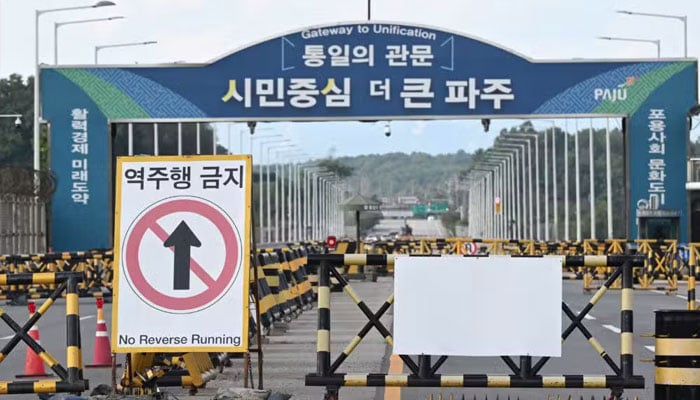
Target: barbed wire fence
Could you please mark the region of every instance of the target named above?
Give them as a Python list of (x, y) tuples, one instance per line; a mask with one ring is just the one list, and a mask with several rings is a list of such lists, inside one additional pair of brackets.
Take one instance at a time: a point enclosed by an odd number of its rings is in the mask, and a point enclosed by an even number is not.
[(1, 166), (0, 171), (0, 254), (46, 253), (47, 234), (47, 210), (51, 197), (56, 189), (56, 178), (48, 171), (36, 171), (27, 168), (12, 166)]

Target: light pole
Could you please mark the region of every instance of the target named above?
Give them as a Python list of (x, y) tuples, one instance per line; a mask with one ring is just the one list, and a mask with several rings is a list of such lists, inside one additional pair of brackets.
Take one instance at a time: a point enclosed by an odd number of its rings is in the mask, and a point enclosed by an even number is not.
[[(541, 179), (539, 165), (539, 135), (530, 133), (522, 133), (518, 132), (516, 133), (508, 133), (506, 137), (526, 138), (528, 143), (528, 162), (529, 168), (528, 173), (530, 184), (529, 203), (530, 201), (530, 223), (532, 224), (533, 219), (532, 210), (533, 203), (532, 196), (533, 187), (532, 186), (532, 159), (530, 138), (534, 138), (535, 168), (535, 198), (536, 210), (535, 214), (536, 222), (536, 239), (541, 241), (540, 196), (541, 191), (539, 183)], [(530, 235), (532, 240), (532, 232)]]
[(119, 48), (124, 47), (141, 46), (150, 45), (158, 43), (157, 41), (146, 41), (142, 42), (125, 43), (117, 44), (103, 45), (95, 46), (94, 51), (94, 63), (98, 65), (98, 54), (100, 50), (110, 48)]
[[(275, 142), (279, 145), (274, 145), (267, 148), (266, 171), (266, 177), (267, 195), (266, 199), (267, 207), (267, 233), (266, 237), (267, 241), (266, 243), (271, 243), (272, 235), (272, 231), (271, 222), (272, 224), (271, 215), (270, 192), (270, 174), (269, 170), (270, 160), (270, 151), (273, 150), (289, 147), (289, 145), (282, 143), (287, 143), (291, 141), (288, 139), (284, 139), (286, 140)], [(278, 178), (276, 173), (275, 180), (276, 182)]]
[(658, 39), (653, 40), (651, 39), (626, 38), (620, 37), (602, 36), (597, 38), (602, 40), (617, 41), (638, 42), (655, 44), (657, 48), (657, 58), (660, 58), (661, 46), (661, 41)]
[[(552, 199), (553, 207), (553, 227), (555, 239), (558, 239), (557, 193), (557, 186), (556, 181), (557, 177), (556, 172), (556, 122), (553, 120), (541, 120), (543, 121), (551, 123), (552, 137), (551, 141), (552, 143), (552, 177), (553, 195)], [(549, 218), (549, 154), (547, 128), (544, 128), (544, 168), (545, 172), (544, 176), (545, 190), (545, 200), (544, 204), (545, 222), (545, 228), (544, 237), (545, 241), (550, 241)]]
[(51, 9), (35, 10), (35, 67), (34, 90), (34, 98), (33, 139), (34, 143), (33, 166), (35, 170), (40, 170), (40, 117), (41, 113), (40, 100), (40, 75), (39, 52), (39, 20), (40, 16), (49, 13), (95, 8), (117, 5), (111, 1), (99, 1), (93, 5), (66, 7)]
[(606, 117), (606, 177), (607, 211), (607, 231), (609, 240), (614, 238), (613, 231), (612, 202), (612, 194), (611, 171), (611, 164), (610, 141), (610, 119)]
[(618, 10), (617, 13), (629, 15), (643, 16), (652, 17), (674, 19), (679, 20), (683, 23), (684, 27), (684, 57), (687, 58), (687, 16), (671, 15), (666, 14), (648, 13), (636, 12), (625, 10)]
[[(528, 138), (534, 136), (537, 141), (536, 135), (528, 134), (521, 134), (509, 133), (504, 136), (500, 137), (504, 142), (522, 143), (524, 142), (527, 146), (527, 153), (528, 165), (527, 169), (528, 193), (528, 200), (529, 208), (528, 213), (529, 232), (528, 239), (531, 240), (535, 239), (535, 235), (533, 233), (534, 218), (533, 211), (534, 206), (533, 199), (533, 190), (536, 191), (537, 202), (539, 202), (539, 190), (533, 189), (532, 168), (532, 143)], [(524, 156), (523, 159), (523, 181), (525, 181), (525, 175)], [(537, 226), (537, 237), (539, 240), (539, 220)], [(537, 169), (538, 164), (537, 159), (535, 164)], [(539, 203), (537, 214), (539, 215)]]
[[(283, 242), (287, 241), (285, 234), (285, 222), (286, 212), (290, 211), (285, 209), (285, 197), (286, 197), (284, 184), (285, 176), (285, 167), (288, 163), (282, 164), (281, 171), (281, 175), (279, 172), (279, 168), (280, 162), (275, 162), (275, 176), (276, 174), (275, 183), (275, 242), (283, 241)], [(284, 157), (297, 154), (297, 150), (277, 150), (275, 153), (276, 159), (280, 160), (280, 156)], [(281, 188), (282, 199), (281, 200), (279, 194)], [(290, 185), (291, 180), (288, 180), (286, 185)], [(280, 224), (282, 225), (282, 229), (280, 231)], [(288, 221), (286, 223), (288, 226)]]
[(58, 29), (62, 26), (68, 25), (88, 23), (123, 19), (126, 17), (120, 16), (113, 16), (115, 17), (102, 18), (90, 19), (78, 20), (59, 22), (54, 22), (54, 64), (58, 66)]
[(495, 149), (508, 153), (515, 153), (514, 171), (515, 183), (515, 202), (513, 210), (515, 214), (515, 219), (517, 222), (516, 239), (524, 239), (526, 235), (525, 230), (526, 225), (525, 210), (525, 161), (525, 144), (519, 143), (513, 143), (497, 138)]
[[(259, 197), (258, 201), (259, 209), (259, 218), (258, 223), (260, 235), (259, 242), (263, 242), (263, 174), (263, 168), (262, 164), (263, 156), (263, 145), (271, 143), (275, 143), (275, 139), (271, 141), (261, 143), (260, 156), (260, 161), (258, 171), (258, 177)], [(251, 146), (250, 151), (252, 155), (254, 152), (253, 142), (259, 139), (263, 139), (280, 138), (283, 136), (278, 134), (276, 135), (262, 136), (258, 136), (254, 138), (251, 138)]]

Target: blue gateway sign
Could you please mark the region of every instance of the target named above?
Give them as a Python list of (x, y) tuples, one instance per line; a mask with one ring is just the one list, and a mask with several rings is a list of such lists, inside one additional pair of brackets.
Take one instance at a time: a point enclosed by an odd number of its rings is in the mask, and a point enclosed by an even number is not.
[(669, 177), (685, 170), (686, 143), (686, 113), (696, 102), (697, 60), (555, 61), (535, 61), (485, 41), (431, 28), (378, 22), (374, 23), (349, 23), (309, 28), (274, 38), (236, 51), (206, 65), (75, 67), (42, 67), (42, 117), (52, 124), (51, 166), (59, 181), (52, 208), (52, 233), (54, 250), (69, 250), (111, 246), (111, 160), (108, 123), (144, 121), (204, 121), (219, 120), (252, 121), (361, 120), (598, 115), (627, 117), (628, 182), (629, 236), (637, 237), (636, 210), (654, 208), (676, 210), (682, 215), (682, 240), (686, 233), (687, 211), (683, 177)]

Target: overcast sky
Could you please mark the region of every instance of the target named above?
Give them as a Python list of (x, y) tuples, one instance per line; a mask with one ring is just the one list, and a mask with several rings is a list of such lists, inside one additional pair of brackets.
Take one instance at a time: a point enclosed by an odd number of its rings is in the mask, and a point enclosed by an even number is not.
[[(159, 43), (149, 46), (101, 50), (99, 62), (108, 64), (191, 62), (206, 62), (239, 47), (309, 25), (366, 19), (366, 0), (113, 0), (117, 6), (42, 15), (40, 25), (40, 62), (53, 63), (53, 22), (124, 15), (124, 20), (63, 26), (59, 31), (59, 64), (92, 64), (95, 45), (155, 40)], [(595, 38), (601, 35), (661, 40), (662, 57), (683, 57), (683, 26), (680, 21), (618, 14), (617, 9), (688, 16), (688, 56), (696, 58), (700, 51), (700, 1), (694, 0), (430, 0), (372, 0), (372, 19), (430, 25), (486, 39), (536, 59), (609, 58), (645, 58), (657, 55), (653, 44), (603, 41)], [(295, 140), (314, 143), (313, 155), (324, 155), (333, 147), (339, 155), (401, 151), (452, 152), (459, 148), (469, 151), (490, 145), (493, 136), (484, 134), (478, 121), (444, 121), (440, 122), (407, 122), (393, 125), (391, 138), (384, 138), (382, 124), (343, 123), (331, 127), (326, 124), (276, 124), (272, 129)], [(34, 10), (92, 4), (93, 0), (0, 0), (0, 78), (15, 73), (32, 76), (34, 70)], [(492, 125), (493, 132), (516, 121), (495, 121)], [(220, 127), (219, 134), (223, 145), (227, 145), (228, 127)], [(234, 126), (232, 144), (237, 148), (239, 127)]]

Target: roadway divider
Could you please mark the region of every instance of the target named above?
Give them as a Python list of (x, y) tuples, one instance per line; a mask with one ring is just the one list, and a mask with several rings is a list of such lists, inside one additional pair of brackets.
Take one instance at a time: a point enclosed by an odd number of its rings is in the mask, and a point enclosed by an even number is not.
[[(571, 322), (562, 334), (562, 343), (577, 329), (581, 332), (604, 362), (615, 372), (611, 375), (568, 375), (542, 376), (538, 374), (548, 361), (550, 357), (541, 357), (535, 364), (531, 356), (521, 356), (519, 365), (509, 356), (500, 356), (512, 373), (504, 375), (472, 374), (446, 375), (437, 373), (448, 357), (436, 355), (420, 355), (417, 361), (407, 355), (399, 355), (409, 370), (409, 374), (363, 373), (336, 373), (338, 369), (371, 329), (376, 328), (389, 346), (393, 346), (393, 335), (379, 320), (393, 303), (393, 294), (375, 313), (366, 305), (335, 267), (339, 265), (364, 265), (377, 264), (392, 265), (395, 261), (395, 255), (341, 254), (309, 255), (308, 264), (317, 266), (319, 275), (318, 305), (317, 362), (316, 372), (307, 374), (305, 378), (305, 385), (326, 387), (326, 398), (338, 399), (340, 388), (344, 386), (369, 387), (447, 387), (520, 388), (608, 388), (613, 396), (621, 396), (623, 389), (644, 389), (644, 376), (634, 375), (633, 366), (633, 289), (633, 267), (644, 267), (645, 257), (637, 255), (585, 256), (565, 256), (561, 267), (612, 267), (613, 272), (607, 281), (593, 296), (586, 307), (578, 314), (574, 313), (566, 303), (562, 302), (562, 309)], [(583, 324), (584, 318), (603, 296), (618, 277), (622, 278), (621, 309), (620, 360), (618, 365)], [(341, 354), (332, 362), (331, 347), (331, 317), (330, 283), (331, 277), (336, 277), (343, 290), (358, 307), (368, 320)], [(431, 362), (431, 356), (440, 356), (435, 362)]]
[[(0, 381), (0, 394), (55, 393), (60, 392), (81, 393), (89, 388), (88, 381), (83, 379), (78, 292), (78, 284), (84, 280), (84, 274), (80, 272), (44, 272), (40, 273), (0, 274), (0, 287), (34, 285), (56, 285), (54, 289), (43, 303), (24, 324), (20, 325), (0, 308), (0, 317), (15, 333), (0, 351), (0, 364), (17, 345), (21, 340), (51, 369), (58, 379), (25, 381)], [(28, 333), (31, 329), (62, 294), (65, 291), (66, 305), (66, 367), (62, 366), (51, 354)]]
[[(111, 250), (93, 250), (82, 252), (72, 252), (24, 255), (0, 255), (0, 273), (11, 275), (17, 274), (36, 273), (77, 272), (84, 274), (84, 279), (77, 288), (79, 297), (111, 297), (112, 291), (113, 265), (112, 267), (113, 254)], [(0, 290), (0, 300), (6, 300), (15, 305), (26, 305), (28, 301), (48, 298), (57, 285), (53, 284), (33, 284), (16, 284)]]

